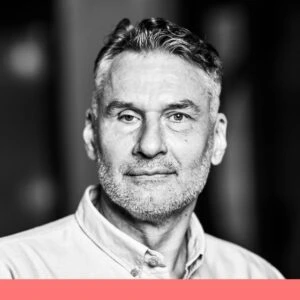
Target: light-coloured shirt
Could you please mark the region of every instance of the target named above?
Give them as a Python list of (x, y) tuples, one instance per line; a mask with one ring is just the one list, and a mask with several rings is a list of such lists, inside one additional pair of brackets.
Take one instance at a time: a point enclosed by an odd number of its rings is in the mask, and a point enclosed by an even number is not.
[[(156, 279), (170, 278), (169, 269), (162, 254), (147, 247), (124, 233), (109, 222), (95, 207), (97, 187), (91, 185), (86, 191), (75, 214), (42, 226), (20, 233), (6, 237), (0, 239), (0, 278), (25, 279), (86, 279), (91, 278), (104, 279), (128, 279), (133, 278)], [(241, 247), (204, 233), (203, 229), (196, 216), (193, 213), (187, 233), (187, 261), (185, 267), (184, 279), (219, 278), (245, 279), (256, 278), (282, 278), (281, 274), (271, 265), (263, 259)]]

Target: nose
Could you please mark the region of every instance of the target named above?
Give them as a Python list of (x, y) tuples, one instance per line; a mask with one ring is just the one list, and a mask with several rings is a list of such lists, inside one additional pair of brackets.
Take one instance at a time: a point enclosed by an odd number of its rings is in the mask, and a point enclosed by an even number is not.
[(166, 147), (164, 135), (161, 128), (159, 120), (151, 120), (147, 120), (143, 125), (140, 132), (138, 140), (133, 150), (133, 155), (141, 155), (147, 158), (152, 158), (160, 154), (167, 154), (167, 147)]

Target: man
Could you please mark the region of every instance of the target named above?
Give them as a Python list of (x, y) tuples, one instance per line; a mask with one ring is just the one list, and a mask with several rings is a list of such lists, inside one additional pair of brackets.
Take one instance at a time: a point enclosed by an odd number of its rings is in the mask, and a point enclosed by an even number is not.
[(84, 139), (88, 156), (97, 162), (100, 186), (92, 186), (87, 189), (76, 213), (58, 221), (26, 232), (2, 239), (0, 246), (0, 273), (2, 278), (222, 278), (283, 278), (277, 270), (261, 258), (240, 247), (205, 234), (193, 211), (198, 197), (205, 185), (211, 164), (216, 165), (221, 162), (226, 148), (226, 117), (218, 112), (221, 87), (221, 63), (217, 53), (212, 47), (187, 30), (163, 19), (154, 18), (141, 21), (134, 28), (126, 18), (120, 22), (97, 57), (95, 65), (95, 89), (93, 97), (92, 108), (88, 110), (84, 132)]

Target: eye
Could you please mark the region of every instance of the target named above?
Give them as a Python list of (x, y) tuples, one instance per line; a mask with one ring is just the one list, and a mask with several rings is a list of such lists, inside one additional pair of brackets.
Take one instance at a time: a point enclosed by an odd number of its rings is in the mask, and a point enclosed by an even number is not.
[(141, 119), (132, 112), (124, 112), (118, 116), (118, 120), (119, 120), (125, 123), (129, 124), (133, 124), (140, 120)]
[(130, 115), (124, 115), (120, 117), (120, 119), (126, 121), (127, 122), (131, 122), (134, 118), (134, 116)]
[(181, 113), (176, 113), (174, 114), (173, 114), (170, 116), (170, 120), (174, 122), (180, 122), (184, 121), (184, 120), (189, 118), (189, 116), (185, 114)]

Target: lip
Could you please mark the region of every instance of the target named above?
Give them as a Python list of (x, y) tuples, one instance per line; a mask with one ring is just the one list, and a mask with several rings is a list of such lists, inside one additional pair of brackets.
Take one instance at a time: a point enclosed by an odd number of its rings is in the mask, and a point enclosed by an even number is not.
[(127, 174), (126, 175), (134, 177), (146, 177), (144, 178), (151, 177), (162, 177), (170, 175), (172, 175), (176, 174), (176, 172), (172, 170), (160, 169), (156, 169), (152, 170), (133, 170), (131, 171)]
[(127, 178), (134, 183), (138, 185), (142, 184), (143, 186), (144, 184), (148, 185), (148, 184), (156, 186), (162, 184), (166, 184), (176, 173), (177, 172), (165, 171), (161, 171), (163, 170), (157, 171), (148, 171), (143, 170), (139, 171), (136, 171), (129, 174), (127, 174)]

